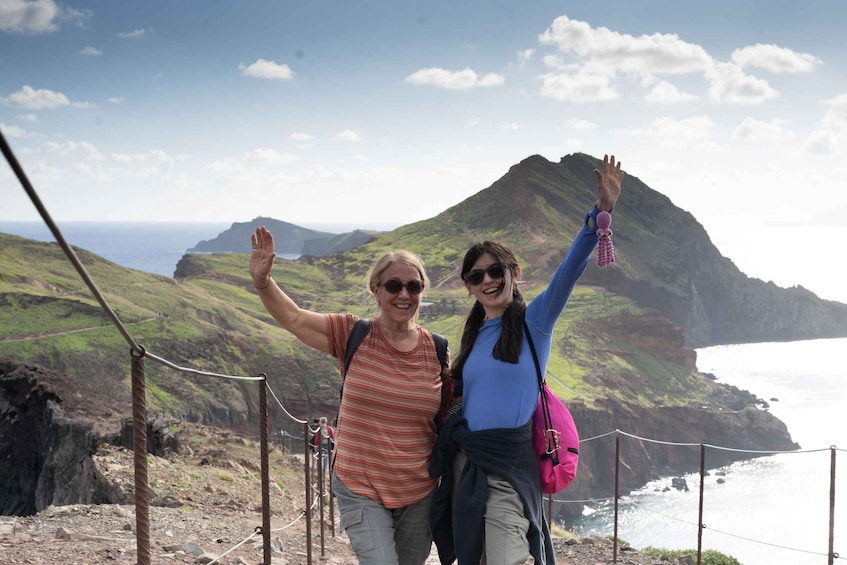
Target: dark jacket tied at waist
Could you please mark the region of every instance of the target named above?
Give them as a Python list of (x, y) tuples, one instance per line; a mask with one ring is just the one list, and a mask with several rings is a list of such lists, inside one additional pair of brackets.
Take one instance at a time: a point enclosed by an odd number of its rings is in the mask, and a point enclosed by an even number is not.
[[(511, 484), (523, 502), (524, 514), (530, 524), (527, 537), (531, 554), (538, 565), (555, 564), (555, 557), (547, 522), (543, 514), (541, 489), (537, 459), (531, 443), (531, 421), (520, 428), (500, 428), (473, 432), (468, 429), (466, 420), (454, 415), (449, 418), (440, 432), (433, 450), (429, 472), (432, 477), (442, 477), (434, 495), (430, 519), (433, 536), (442, 565), (448, 565), (458, 558), (459, 565), (475, 565), (480, 563), (483, 552), (484, 515), (488, 496), (487, 473), (498, 474)], [(464, 449), (467, 459), (456, 484), (455, 504), (457, 520), (453, 520), (453, 502), (451, 495), (454, 484), (452, 458), (458, 448)]]

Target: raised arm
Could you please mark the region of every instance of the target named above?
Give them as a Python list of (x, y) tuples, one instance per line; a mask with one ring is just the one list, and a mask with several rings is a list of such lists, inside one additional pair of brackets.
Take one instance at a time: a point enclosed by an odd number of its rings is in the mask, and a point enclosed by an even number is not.
[(532, 300), (527, 309), (527, 320), (546, 333), (551, 333), (559, 316), (563, 310), (578, 280), (585, 271), (591, 254), (597, 244), (598, 239), (595, 232), (595, 221), (598, 211), (611, 211), (621, 194), (621, 184), (624, 177), (620, 161), (616, 161), (615, 156), (605, 155), (601, 169), (593, 169), (597, 179), (597, 190), (598, 198), (595, 209), (586, 214), (586, 221), (570, 246), (565, 257), (554, 274), (550, 284)]
[(594, 169), (597, 180), (598, 197), (597, 206), (598, 210), (610, 212), (615, 205), (621, 193), (621, 184), (625, 174), (621, 169), (621, 163), (616, 161), (615, 156), (605, 155), (602, 170)]
[(329, 352), (329, 345), (325, 315), (300, 308), (276, 283), (271, 276), (275, 256), (273, 235), (263, 226), (256, 229), (255, 233), (251, 235), (252, 249), (249, 270), (254, 285), (265, 308), (283, 328), (289, 331), (305, 344), (321, 351)]

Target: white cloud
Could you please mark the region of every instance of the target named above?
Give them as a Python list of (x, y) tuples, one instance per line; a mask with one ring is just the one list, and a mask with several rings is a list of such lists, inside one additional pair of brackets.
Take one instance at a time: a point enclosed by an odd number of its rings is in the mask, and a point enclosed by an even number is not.
[(829, 108), (821, 123), (821, 126), (809, 135), (804, 145), (804, 149), (807, 153), (823, 156), (833, 154), (847, 144), (847, 94), (842, 94), (828, 101)]
[(150, 150), (152, 151), (132, 154), (120, 154), (114, 153), (109, 156), (114, 160), (122, 162), (139, 162), (143, 163), (148, 162), (154, 162), (166, 164), (172, 163), (173, 159), (165, 152), (161, 150)]
[(509, 122), (501, 124), (500, 129), (501, 131), (505, 132), (512, 131), (516, 131), (520, 129), (520, 127), (518, 123), (512, 122)]
[(543, 65), (547, 68), (555, 70), (572, 70), (578, 67), (575, 65), (565, 63), (562, 57), (554, 54), (545, 54), (542, 58)]
[(77, 142), (69, 141), (61, 143), (51, 142), (44, 143), (45, 150), (49, 153), (54, 153), (62, 157), (66, 157), (73, 153), (82, 153), (83, 156), (91, 160), (99, 161), (103, 159), (103, 155), (98, 151), (94, 145), (88, 142)]
[(131, 154), (120, 154), (114, 153), (110, 155), (111, 160), (127, 165), (120, 170), (115, 168), (109, 171), (112, 174), (117, 174), (129, 176), (136, 179), (147, 179), (158, 178), (169, 173), (173, 170), (174, 158), (162, 150), (157, 149), (144, 152)]
[(60, 10), (53, 0), (1, 0), (0, 5), (0, 31), (27, 33), (51, 32), (59, 28), (56, 22), (60, 15)]
[(735, 50), (731, 55), (731, 60), (740, 67), (755, 67), (776, 73), (787, 72), (811, 72), (815, 67), (823, 64), (820, 58), (810, 54), (796, 52), (792, 50), (771, 44), (764, 44), (761, 43)]
[(121, 104), (125, 102), (125, 98), (121, 97), (109, 97), (108, 99), (107, 97), (107, 102), (113, 104)]
[(518, 61), (519, 65), (524, 65), (531, 60), (536, 51), (535, 49), (530, 48), (519, 52), (517, 54)]
[(847, 94), (842, 94), (829, 101), (830, 108), (824, 118), (822, 126), (827, 129), (838, 130), (842, 131), (847, 130)]
[(609, 72), (620, 71), (645, 75), (660, 74), (681, 74), (705, 70), (712, 59), (705, 50), (698, 45), (683, 41), (675, 34), (662, 34), (642, 35), (638, 37), (616, 32), (604, 27), (593, 28), (586, 22), (570, 19), (566, 16), (559, 16), (548, 29), (538, 37), (541, 44), (555, 44), (563, 53), (576, 55), (584, 59), (607, 66)]
[(659, 81), (645, 97), (646, 102), (663, 103), (672, 103), (697, 100), (697, 96), (679, 91), (674, 85), (666, 81)]
[(0, 123), (0, 129), (3, 133), (4, 136), (11, 138), (17, 138), (36, 137), (36, 134), (19, 127), (2, 123)]
[(281, 153), (272, 149), (265, 149), (262, 148), (244, 152), (241, 156), (244, 161), (257, 161), (272, 164), (286, 164), (298, 160), (297, 156), (287, 153)]
[[(656, 34), (636, 36), (616, 32), (604, 27), (592, 28), (588, 23), (561, 16), (538, 38), (541, 44), (555, 45), (568, 61), (556, 56), (544, 57), (545, 66), (552, 69), (563, 69), (561, 74), (547, 74), (542, 76), (542, 95), (564, 101), (579, 102), (594, 100), (612, 100), (618, 97), (610, 82), (620, 72), (642, 86), (650, 84), (657, 76), (702, 73), (709, 84), (708, 95), (713, 102), (748, 103), (760, 103), (779, 95), (765, 80), (744, 73), (738, 64), (717, 62), (700, 46), (683, 40), (675, 34)], [(774, 46), (755, 46), (734, 52), (738, 60), (748, 64), (783, 70), (802, 70), (818, 63), (816, 58)], [(698, 99), (695, 95), (681, 92), (667, 81), (657, 83), (645, 99), (652, 102), (674, 102)]]
[(473, 118), (469, 119), (467, 123), (469, 127), (475, 128), (479, 126), (481, 122), (481, 120), (478, 116)]
[(706, 77), (710, 84), (708, 90), (710, 99), (715, 102), (727, 102), (752, 104), (778, 97), (778, 92), (769, 85), (767, 81), (745, 74), (740, 67), (732, 63), (717, 63), (706, 72)]
[(713, 150), (718, 147), (711, 139), (711, 133), (715, 124), (708, 116), (700, 116), (678, 120), (670, 117), (659, 118), (650, 123), (649, 128), (627, 131), (628, 134), (652, 139), (654, 143), (664, 147), (673, 148), (695, 148), (701, 150)]
[(468, 67), (460, 71), (451, 71), (440, 68), (428, 68), (417, 71), (406, 77), (404, 81), (417, 85), (431, 85), (436, 87), (454, 90), (465, 90), (477, 87), (484, 87), (499, 86), (505, 84), (505, 78), (499, 74), (491, 73), (481, 76)]
[(578, 129), (593, 129), (597, 127), (597, 125), (590, 121), (578, 118), (571, 118), (565, 123), (569, 128)]
[(102, 55), (102, 50), (98, 48), (90, 46), (85, 46), (80, 52), (81, 54), (91, 56), (97, 56)]
[(792, 137), (791, 132), (785, 129), (783, 120), (775, 119), (768, 122), (761, 121), (748, 117), (735, 129), (731, 135), (732, 141), (749, 142), (771, 142), (786, 141)]
[(28, 110), (34, 110), (51, 109), (63, 106), (67, 106), (71, 103), (64, 94), (46, 89), (33, 89), (30, 85), (25, 85), (17, 92), (11, 94), (3, 99), (5, 103), (11, 106)]
[(70, 105), (75, 108), (86, 109), (91, 109), (96, 108), (96, 104), (89, 102), (74, 102)]
[(542, 75), (542, 84), (541, 95), (557, 100), (582, 103), (587, 102), (616, 100), (619, 96), (614, 87), (610, 85), (610, 76), (601, 74), (582, 73), (578, 74), (556, 73)]
[(142, 37), (146, 33), (144, 29), (138, 29), (128, 32), (119, 32), (115, 35), (118, 37), (125, 38), (135, 38)]
[(20, 114), (18, 117), (19, 120), (27, 122), (37, 122), (38, 118), (36, 114), (32, 113), (28, 113), (26, 114)]
[(344, 141), (356, 142), (360, 141), (360, 136), (355, 132), (351, 130), (344, 130), (336, 135), (334, 139)]
[(266, 60), (260, 58), (253, 63), (249, 65), (240, 64), (238, 68), (241, 70), (243, 75), (255, 78), (268, 79), (291, 79), (294, 75), (293, 71), (285, 64), (279, 64), (275, 62)]
[(305, 133), (299, 132), (293, 132), (289, 137), (290, 140), (295, 141), (311, 141), (315, 139), (313, 135)]
[(824, 156), (831, 155), (839, 145), (839, 137), (833, 131), (820, 129), (811, 133), (804, 144), (804, 151), (809, 154), (813, 155)]

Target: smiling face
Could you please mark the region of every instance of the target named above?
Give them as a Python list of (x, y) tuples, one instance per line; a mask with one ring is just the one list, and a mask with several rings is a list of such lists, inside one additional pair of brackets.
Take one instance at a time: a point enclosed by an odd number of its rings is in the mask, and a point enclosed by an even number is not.
[(483, 307), (487, 318), (493, 318), (501, 316), (505, 310), (514, 300), (513, 290), (520, 273), (519, 267), (511, 268), (500, 261), (490, 253), (486, 252), (479, 256), (465, 275), (465, 285), (469, 292)]
[[(412, 282), (413, 291), (416, 283), (422, 287), (425, 284), (416, 268), (405, 263), (396, 262), (389, 265), (382, 273), (379, 282), (372, 286), (371, 291), (376, 297), (381, 313), (381, 319), (390, 325), (403, 326), (415, 323), (421, 299), (421, 293), (409, 293), (409, 283)], [(391, 281), (403, 284), (396, 293), (390, 292), (389, 288), (394, 289), (395, 285), (391, 284), (385, 285)]]

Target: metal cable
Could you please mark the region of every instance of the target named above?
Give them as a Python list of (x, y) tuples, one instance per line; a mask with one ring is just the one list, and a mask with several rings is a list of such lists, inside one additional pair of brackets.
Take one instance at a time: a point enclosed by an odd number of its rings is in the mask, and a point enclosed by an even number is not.
[(216, 563), (219, 563), (221, 559), (238, 548), (243, 545), (261, 532), (262, 528), (260, 527), (256, 527), (254, 532), (249, 536), (225, 552), (209, 562), (209, 565), (212, 565)]

